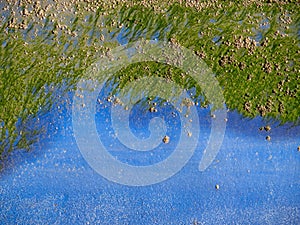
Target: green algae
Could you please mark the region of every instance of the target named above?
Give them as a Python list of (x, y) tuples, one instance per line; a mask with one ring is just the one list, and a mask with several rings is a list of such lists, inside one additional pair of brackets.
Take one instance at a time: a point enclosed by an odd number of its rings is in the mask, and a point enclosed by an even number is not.
[[(148, 6), (142, 6), (140, 1), (127, 1), (105, 2), (92, 1), (88, 3), (79, 2), (72, 7), (78, 13), (65, 12), (58, 16), (50, 13), (42, 15), (41, 11), (24, 11), (27, 6), (21, 6), (24, 15), (17, 16), (13, 13), (5, 20), (1, 22), (0, 40), (2, 44), (0, 50), (0, 161), (5, 159), (14, 149), (30, 149), (31, 144), (35, 142), (38, 131), (27, 126), (27, 122), (46, 112), (55, 104), (55, 90), (61, 90), (65, 93), (73, 89), (88, 67), (102, 55), (119, 44), (113, 38), (122, 32), (130, 43), (141, 38), (168, 41), (192, 50), (213, 70), (224, 92), (227, 107), (232, 110), (236, 110), (246, 117), (253, 118), (260, 115), (269, 120), (278, 121), (282, 124), (289, 122), (299, 125), (300, 106), (299, 85), (300, 87), (299, 35), (300, 7), (296, 2), (272, 3), (242, 2), (238, 3), (217, 1), (203, 1), (201, 5), (194, 5), (189, 1), (184, 1), (180, 4), (172, 1), (159, 4), (160, 0)], [(118, 71), (110, 81), (116, 84), (112, 94), (119, 92), (127, 83), (145, 76), (158, 76), (175, 82), (187, 90), (196, 89), (194, 98), (203, 108), (209, 104), (202, 91), (193, 79), (179, 69), (168, 65), (155, 62), (144, 62), (131, 65)]]

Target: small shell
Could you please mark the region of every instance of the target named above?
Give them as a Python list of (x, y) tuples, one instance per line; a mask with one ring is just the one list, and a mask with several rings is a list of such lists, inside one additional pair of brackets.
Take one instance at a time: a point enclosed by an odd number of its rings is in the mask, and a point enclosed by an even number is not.
[(148, 110), (151, 112), (157, 112), (157, 109), (154, 107), (152, 107)]
[(168, 144), (170, 140), (170, 137), (169, 136), (165, 136), (163, 139), (163, 142), (166, 144)]

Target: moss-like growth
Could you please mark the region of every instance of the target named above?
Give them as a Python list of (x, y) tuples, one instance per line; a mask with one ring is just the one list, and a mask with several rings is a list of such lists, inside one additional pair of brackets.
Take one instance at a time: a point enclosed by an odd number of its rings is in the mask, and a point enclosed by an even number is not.
[[(51, 107), (55, 101), (54, 91), (59, 90), (65, 92), (71, 90), (84, 73), (85, 69), (110, 49), (118, 45), (114, 38), (121, 33), (130, 41), (135, 41), (141, 38), (168, 41), (192, 50), (212, 69), (224, 91), (227, 107), (232, 110), (236, 109), (245, 116), (251, 118), (260, 115), (267, 119), (275, 119), (283, 123), (290, 122), (299, 125), (300, 105), (299, 88), (300, 84), (299, 37), (300, 6), (294, 1), (243, 1), (239, 2), (207, 1), (132, 1), (128, 0), (104, 1), (89, 1), (85, 2), (72, 0), (68, 2), (58, 1), (51, 5), (37, 1), (18, 1), (19, 5), (9, 2), (2, 10), (3, 17), (0, 34), (0, 162), (14, 149), (27, 148), (32, 144), (37, 133), (35, 129), (30, 129), (26, 124)], [(179, 69), (155, 62), (143, 62), (123, 68), (110, 80), (115, 83), (115, 93), (127, 84), (126, 83), (144, 76), (159, 76), (177, 83), (186, 89), (196, 88), (195, 101), (200, 101), (201, 106), (207, 106), (208, 102), (194, 80)]]

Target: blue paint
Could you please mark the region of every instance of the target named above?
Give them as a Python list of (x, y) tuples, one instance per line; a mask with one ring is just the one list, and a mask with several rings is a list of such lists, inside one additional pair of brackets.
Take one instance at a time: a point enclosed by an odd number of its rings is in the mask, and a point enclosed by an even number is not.
[[(132, 110), (132, 114), (130, 121), (131, 129), (134, 135), (141, 139), (144, 139), (150, 136), (150, 133), (148, 127), (150, 120), (155, 117), (162, 117), (167, 123), (168, 130), (167, 135), (172, 137), (168, 146), (162, 145), (150, 151), (143, 152), (139, 152), (129, 149), (122, 145), (114, 135), (114, 131), (111, 122), (110, 116), (112, 104), (104, 101), (103, 105), (97, 104), (97, 112), (94, 119), (97, 121), (97, 130), (100, 135), (99, 136), (106, 149), (111, 150), (110, 153), (120, 161), (135, 166), (143, 166), (155, 164), (167, 158), (172, 153), (179, 141), (179, 135), (178, 131), (180, 128), (180, 122), (178, 113), (169, 104), (162, 107), (156, 107), (158, 111), (152, 113), (147, 110), (151, 107), (146, 107), (141, 103), (135, 105)], [(102, 119), (106, 117), (106, 121)], [(173, 117), (173, 112), (175, 112)], [(105, 130), (105, 132), (101, 131)]]
[(216, 19), (210, 19), (209, 22), (212, 23), (216, 23)]
[(266, 31), (270, 28), (270, 23), (269, 19), (266, 18), (262, 20), (260, 24), (259, 28)]
[(215, 36), (212, 40), (218, 47), (221, 43), (220, 39), (221, 41), (221, 36), (220, 37), (219, 35)]
[(124, 45), (128, 43), (128, 39), (127, 39), (126, 35), (128, 31), (128, 29), (127, 29), (123, 26), (121, 29), (120, 33), (118, 34), (116, 38), (118, 42), (122, 45)]
[(7, 45), (8, 41), (6, 40), (5, 39), (2, 43), (2, 47), (5, 48)]
[[(257, 129), (265, 124), (260, 117), (252, 120), (242, 118), (237, 112), (228, 113), (228, 123), (224, 141), (220, 151), (214, 163), (204, 172), (198, 172), (198, 164), (208, 140), (211, 122), (209, 109), (198, 109), (200, 124), (200, 134), (198, 146), (193, 157), (180, 172), (166, 181), (154, 185), (143, 187), (132, 187), (124, 186), (108, 181), (92, 170), (82, 157), (73, 136), (72, 129), (70, 104), (72, 93), (70, 98), (66, 97), (64, 103), (40, 119), (40, 123), (48, 127), (47, 135), (38, 142), (31, 153), (26, 153), (21, 151), (15, 152), (10, 158), (6, 170), (0, 174), (0, 218), (1, 224), (156, 224), (191, 224), (196, 221), (200, 223), (213, 224), (299, 224), (300, 190), (300, 157), (297, 147), (300, 142), (300, 126), (292, 127), (287, 125), (281, 126), (273, 125), (269, 133)], [(139, 137), (147, 136), (147, 122), (152, 115), (147, 112), (143, 112), (141, 106), (137, 104), (132, 112), (131, 127)], [(109, 109), (99, 108), (95, 119), (99, 122), (98, 130), (100, 136), (107, 135), (108, 139), (112, 136), (103, 128), (107, 125), (100, 123), (109, 119)], [(156, 150), (163, 151), (171, 151), (170, 145), (163, 144)], [(162, 106), (158, 109), (167, 114), (173, 109)], [(177, 124), (169, 134), (174, 136), (179, 125)], [(270, 135), (272, 139), (269, 143), (265, 139), (265, 135)], [(129, 158), (128, 163), (137, 163), (138, 157), (134, 161)], [(219, 190), (214, 189), (216, 184), (220, 186)], [(106, 140), (110, 143), (117, 143), (113, 140)], [(142, 124), (138, 122), (139, 118), (143, 120)], [(162, 155), (158, 155), (156, 159), (160, 159)]]
[[(300, 224), (300, 173), (300, 155), (296, 147), (300, 145), (300, 126), (292, 127), (288, 125), (280, 126), (273, 124), (271, 132), (259, 131), (258, 128), (266, 124), (261, 118), (245, 119), (235, 112), (229, 112), (227, 129), (222, 147), (214, 163), (204, 172), (198, 172), (198, 165), (209, 137), (211, 122), (209, 109), (198, 109), (200, 124), (200, 133), (198, 145), (194, 155), (185, 167), (177, 174), (164, 182), (144, 187), (128, 187), (108, 181), (92, 170), (81, 155), (73, 135), (71, 114), (72, 92), (59, 100), (63, 102), (47, 114), (40, 117), (39, 125), (47, 128), (47, 132), (34, 147), (32, 152), (15, 151), (10, 157), (6, 169), (0, 175), (0, 224), (192, 224), (197, 222), (207, 224)], [(174, 108), (160, 106), (157, 115), (164, 116), (169, 128), (168, 133), (172, 139), (168, 145), (162, 143), (156, 150), (142, 154), (128, 150), (110, 153), (122, 161), (135, 165), (144, 165), (151, 164), (167, 158), (178, 141), (177, 133), (181, 127), (176, 119), (168, 116)], [(105, 142), (107, 147), (121, 147), (120, 143), (113, 138), (113, 132), (110, 122), (110, 102), (99, 106), (95, 118), (99, 135)], [(144, 139), (149, 133), (146, 126), (153, 115), (139, 105), (133, 108), (130, 123), (134, 134)], [(117, 40), (122, 44), (128, 43), (122, 35), (118, 35)], [(265, 139), (266, 135), (270, 135), (272, 139), (269, 143)], [(214, 189), (216, 184), (220, 186), (219, 190)], [(99, 98), (105, 97), (103, 91)]]

